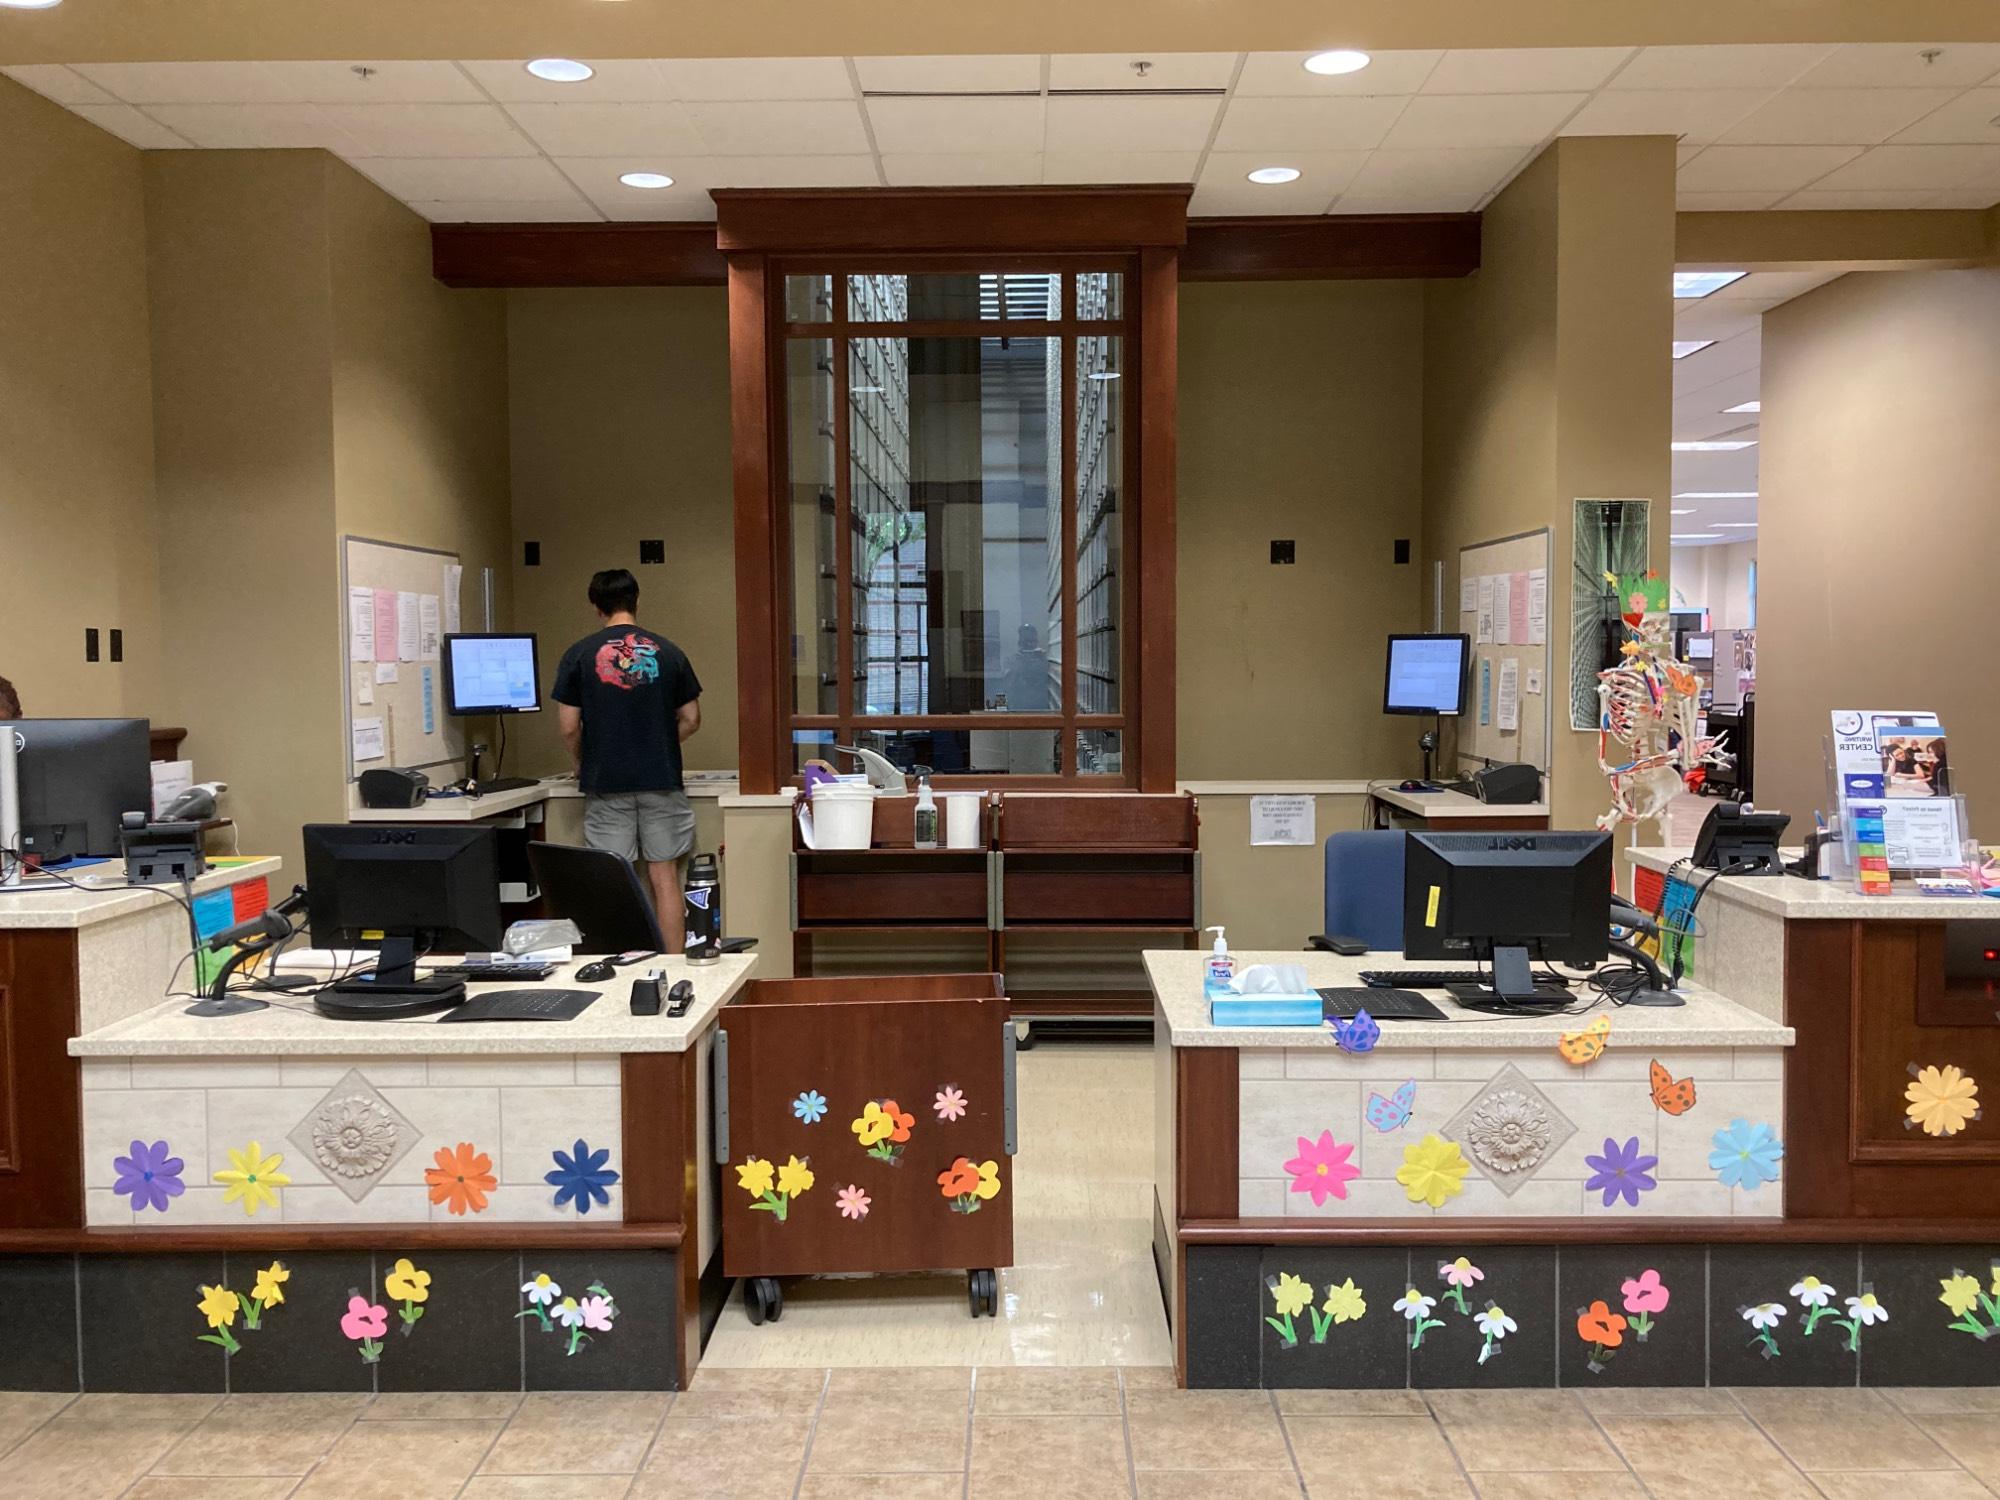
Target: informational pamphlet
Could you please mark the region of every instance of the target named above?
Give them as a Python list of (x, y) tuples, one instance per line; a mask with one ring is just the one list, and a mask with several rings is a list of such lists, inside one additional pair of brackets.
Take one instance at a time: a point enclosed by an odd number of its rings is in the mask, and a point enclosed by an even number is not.
[[(1879, 889), (1878, 871), (1864, 861), (1879, 860), (1881, 871), (1931, 870), (1959, 864), (1964, 846), (1959, 803), (1952, 795), (1948, 738), (1934, 711), (1835, 710), (1831, 716), (1833, 756), (1840, 795), (1842, 835), (1872, 889)], [(1868, 843), (1880, 850), (1862, 850), (1864, 824)]]

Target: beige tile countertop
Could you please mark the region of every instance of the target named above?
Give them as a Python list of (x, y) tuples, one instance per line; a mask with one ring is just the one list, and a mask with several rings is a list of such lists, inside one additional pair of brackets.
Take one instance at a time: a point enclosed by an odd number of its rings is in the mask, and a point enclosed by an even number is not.
[[(0, 893), (0, 929), (76, 929), (109, 921), (183, 895), (179, 885), (136, 886), (126, 883), (122, 860), (88, 866), (72, 878), (82, 890), (45, 876), (30, 876), (22, 890)], [(213, 866), (193, 883), (192, 892), (196, 897), (251, 878), (275, 876), (283, 866), (279, 857), (264, 857), (224, 866)]]
[[(542, 982), (540, 987), (595, 990), (603, 997), (569, 1022), (486, 1022), (439, 1025), (438, 1013), (403, 1021), (348, 1021), (323, 1017), (307, 999), (273, 997), (268, 1009), (234, 1016), (202, 1018), (185, 1015), (186, 1001), (176, 999), (69, 1041), (69, 1054), (84, 1058), (509, 1055), (666, 1052), (685, 1051), (744, 984), (758, 960), (754, 954), (726, 955), (713, 965), (691, 966), (683, 959), (663, 958), (623, 968), (612, 981), (579, 985), (571, 975), (585, 960), (576, 960)], [(667, 986), (684, 977), (694, 984), (695, 1000), (686, 1017), (634, 1016), (628, 1007), (631, 982), (655, 966), (663, 971)], [(470, 983), (470, 995), (526, 985)]]
[[(1924, 896), (1906, 882), (1898, 882), (1891, 895), (1863, 896), (1845, 881), (1810, 880), (1788, 875), (1736, 875), (1717, 878), (1703, 890), (1702, 901), (1728, 901), (1789, 919), (1868, 920), (1979, 920), (2000, 922), (2000, 897)], [(1692, 854), (1689, 849), (1635, 848), (1626, 853), (1635, 866), (1663, 872)], [(1784, 849), (1785, 858), (1797, 858), (1798, 849)]]
[[(1444, 1049), (1552, 1049), (1564, 1033), (1579, 1030), (1598, 1014), (1611, 1014), (1614, 1046), (1659, 1049), (1773, 1047), (1793, 1045), (1795, 1032), (1697, 984), (1683, 983), (1687, 1004), (1681, 1007), (1616, 1007), (1578, 986), (1579, 1011), (1547, 1017), (1497, 1017), (1460, 1008), (1442, 991), (1424, 992), (1448, 1014), (1444, 1021), (1402, 1020), (1384, 1022), (1377, 1050)], [(1202, 984), (1207, 952), (1184, 950), (1148, 950), (1143, 955), (1158, 1011), (1165, 1019), (1172, 1044), (1177, 1047), (1334, 1048), (1334, 1033), (1326, 1027), (1219, 1027), (1211, 1023)], [(1358, 957), (1296, 952), (1234, 952), (1240, 971), (1252, 964), (1302, 964), (1315, 988), (1357, 986), (1362, 969), (1452, 966), (1408, 963), (1399, 953), (1373, 953)]]

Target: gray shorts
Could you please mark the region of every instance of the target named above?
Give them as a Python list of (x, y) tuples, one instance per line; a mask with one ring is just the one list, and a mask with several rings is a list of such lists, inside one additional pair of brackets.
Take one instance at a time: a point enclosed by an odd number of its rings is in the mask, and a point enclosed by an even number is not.
[(667, 862), (681, 859), (692, 851), (696, 819), (685, 792), (646, 791), (587, 796), (584, 819), (584, 838), (590, 848), (615, 852), (632, 861)]

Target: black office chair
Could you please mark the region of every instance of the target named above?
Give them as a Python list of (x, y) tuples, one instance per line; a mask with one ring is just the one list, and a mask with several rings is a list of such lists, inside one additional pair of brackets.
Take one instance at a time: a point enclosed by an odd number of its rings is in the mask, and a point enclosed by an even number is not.
[(551, 916), (572, 920), (584, 934), (575, 949), (579, 954), (612, 954), (628, 951), (663, 951), (666, 946), (653, 903), (631, 862), (615, 852), (544, 842), (530, 842), (527, 847), (529, 864)]

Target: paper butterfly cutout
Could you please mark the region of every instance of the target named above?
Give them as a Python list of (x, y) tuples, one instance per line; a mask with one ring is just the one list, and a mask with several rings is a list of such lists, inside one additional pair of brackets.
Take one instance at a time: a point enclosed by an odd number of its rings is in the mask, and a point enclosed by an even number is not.
[(1652, 1060), (1649, 1069), (1652, 1100), (1657, 1108), (1671, 1116), (1677, 1117), (1686, 1113), (1696, 1102), (1696, 1085), (1691, 1077), (1676, 1081), (1660, 1062)]
[(1365, 1108), (1366, 1121), (1375, 1129), (1385, 1133), (1398, 1129), (1408, 1121), (1416, 1093), (1415, 1081), (1411, 1080), (1402, 1085), (1390, 1097), (1371, 1092)]
[(1590, 1022), (1580, 1031), (1563, 1033), (1560, 1038), (1558, 1049), (1562, 1057), (1573, 1066), (1582, 1066), (1600, 1057), (1604, 1051), (1611, 1028), (1609, 1015), (1600, 1015)]
[(1327, 1023), (1334, 1031), (1337, 1048), (1353, 1054), (1365, 1053), (1373, 1050), (1381, 1035), (1380, 1026), (1365, 1009), (1359, 1009), (1351, 1021), (1329, 1016)]

